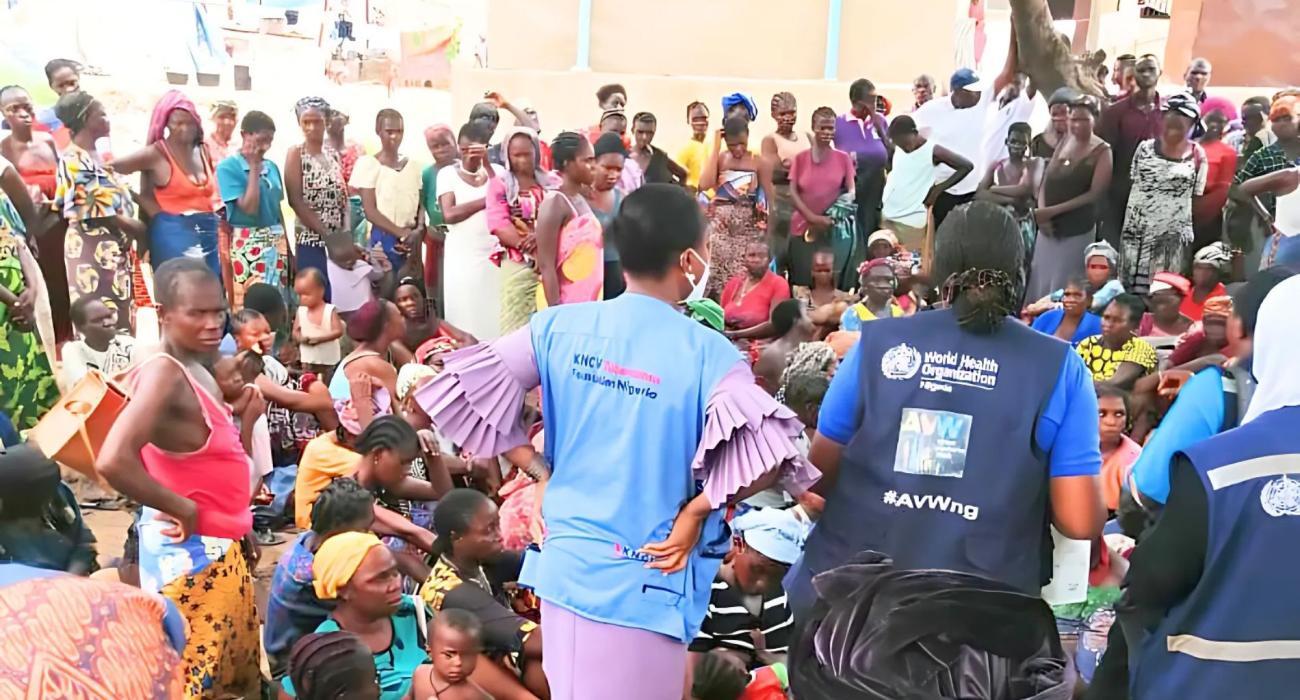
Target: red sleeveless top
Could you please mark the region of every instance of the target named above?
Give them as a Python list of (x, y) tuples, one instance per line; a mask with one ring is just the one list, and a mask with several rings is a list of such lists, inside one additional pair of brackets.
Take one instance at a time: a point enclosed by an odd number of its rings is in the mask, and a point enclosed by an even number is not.
[(164, 487), (195, 502), (197, 507), (197, 528), (194, 534), (238, 540), (252, 529), (250, 474), (250, 460), (242, 445), (239, 431), (226, 404), (215, 398), (195, 380), (180, 362), (168, 355), (162, 354), (151, 358), (131, 372), (129, 380), (131, 394), (144, 390), (163, 390), (157, 386), (143, 387), (138, 382), (140, 368), (162, 356), (180, 367), (201, 408), (209, 433), (206, 443), (198, 450), (187, 453), (172, 453), (147, 443), (141, 450), (140, 458), (147, 472)]

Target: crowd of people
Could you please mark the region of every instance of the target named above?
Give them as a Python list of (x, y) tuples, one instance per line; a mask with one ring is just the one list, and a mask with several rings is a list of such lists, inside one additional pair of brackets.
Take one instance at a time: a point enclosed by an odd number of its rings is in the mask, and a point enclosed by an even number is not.
[[(176, 90), (156, 102), (141, 151), (112, 153), (107, 107), (81, 87), (76, 63), (54, 60), (45, 69), (58, 103), (39, 110), (23, 86), (0, 87), (0, 376), (0, 607), (11, 621), (0, 643), (0, 690), (58, 682), (57, 696), (206, 697), (772, 700), (790, 697), (1017, 697), (916, 670), (959, 664), (928, 655), (907, 675), (854, 651), (876, 628), (983, 650), (982, 672), (1013, 687), (1099, 698), (1282, 696), (1294, 669), (1292, 597), (1264, 557), (1284, 551), (1300, 501), (1296, 462), (1300, 380), (1293, 359), (1300, 270), (1300, 90), (1234, 103), (1211, 95), (1209, 61), (1193, 60), (1173, 94), (1161, 94), (1158, 58), (1120, 56), (1105, 98), (1064, 88), (1042, 96), (1021, 70), (1014, 35), (1005, 67), (989, 81), (967, 67), (952, 73), (946, 93), (918, 77), (911, 109), (897, 110), (864, 78), (849, 85), (847, 109), (800, 110), (791, 92), (773, 94), (767, 134), (754, 97), (740, 92), (684, 106), (692, 138), (672, 151), (655, 143), (659, 120), (619, 84), (599, 88), (595, 125), (542, 138), (538, 112), (490, 91), (462, 125), (423, 128), (428, 155), (404, 152), (405, 118), (387, 107), (374, 113), (375, 153), (349, 136), (350, 116), (316, 96), (281, 117), (217, 100), (204, 111)], [(102, 571), (76, 495), (39, 438), (53, 407), (107, 380), (130, 397), (95, 438), (79, 423), (98, 480), (118, 495), (92, 504), (133, 512), (125, 554)], [(898, 604), (930, 619), (1003, 614), (1048, 641), (1021, 666), (987, 660), (1014, 653), (896, 617), (845, 627), (846, 605)], [(1091, 549), (1085, 599), (1047, 609), (1039, 597), (1052, 572), (1052, 530)], [(282, 542), (292, 536), (259, 607), (252, 576), (263, 546)], [(905, 571), (926, 572), (912, 586), (969, 591), (969, 604), (891, 593)], [(1051, 115), (1041, 134), (1027, 123), (1039, 98)], [(276, 138), (293, 140), (280, 166), (267, 155)], [(855, 695), (888, 686), (899, 695)]]

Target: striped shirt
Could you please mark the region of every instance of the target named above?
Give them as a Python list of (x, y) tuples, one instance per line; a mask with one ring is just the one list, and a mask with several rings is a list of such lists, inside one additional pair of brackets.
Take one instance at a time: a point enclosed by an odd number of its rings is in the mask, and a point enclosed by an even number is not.
[(759, 616), (753, 615), (745, 604), (745, 594), (719, 577), (713, 582), (708, 610), (699, 633), (689, 646), (691, 652), (707, 652), (716, 648), (733, 649), (752, 654), (755, 650), (753, 631), (762, 632), (765, 650), (770, 653), (783, 654), (787, 653), (793, 630), (793, 618), (784, 590), (763, 597)]

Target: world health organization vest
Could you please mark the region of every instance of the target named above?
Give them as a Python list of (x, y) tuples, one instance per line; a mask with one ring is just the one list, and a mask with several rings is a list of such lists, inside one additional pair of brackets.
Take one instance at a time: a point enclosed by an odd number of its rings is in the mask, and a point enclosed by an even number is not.
[(882, 319), (866, 324), (858, 347), (862, 414), (858, 430), (843, 451), (838, 479), (821, 520), (806, 545), (804, 565), (812, 575), (837, 566), (859, 551), (870, 549), (890, 555), (899, 569), (940, 568), (984, 575), (1036, 594), (1045, 581), (1044, 548), (1051, 545), (1047, 532), (1048, 464), (1034, 440), (1037, 421), (1052, 393), (1070, 345), (1009, 319), (995, 334), (977, 334), (961, 330), (951, 310), (940, 310), (902, 319)]
[(1208, 507), (1208, 544), (1202, 577), (1188, 599), (1171, 609), (1163, 622), (1138, 648), (1130, 679), (1132, 698), (1291, 698), (1300, 693), (1300, 566), (1297, 562), (1300, 536), (1300, 407), (1287, 407), (1266, 413), (1249, 423), (1199, 443), (1185, 450), (1204, 486)]

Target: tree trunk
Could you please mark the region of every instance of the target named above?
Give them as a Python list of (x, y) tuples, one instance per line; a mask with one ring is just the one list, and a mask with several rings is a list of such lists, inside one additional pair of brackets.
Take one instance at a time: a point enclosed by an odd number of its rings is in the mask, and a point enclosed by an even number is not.
[(1080, 92), (1100, 98), (1105, 98), (1104, 88), (1096, 76), (1095, 66), (1089, 66), (1077, 61), (1070, 51), (1070, 42), (1057, 32), (1053, 25), (1047, 0), (1009, 0), (1013, 25), (1017, 35), (1020, 70), (1028, 75), (1038, 92), (1048, 97), (1057, 89), (1068, 86)]

